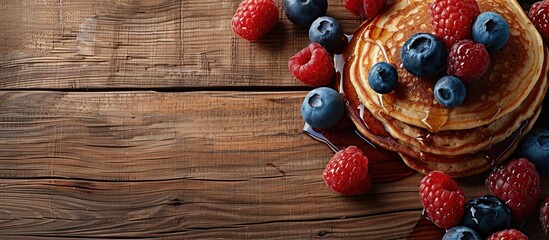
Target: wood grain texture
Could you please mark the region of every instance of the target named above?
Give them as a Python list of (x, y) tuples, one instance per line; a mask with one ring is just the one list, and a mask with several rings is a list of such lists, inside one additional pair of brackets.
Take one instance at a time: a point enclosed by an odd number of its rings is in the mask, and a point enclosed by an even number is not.
[[(7, 0), (0, 2), (0, 54), (0, 89), (67, 89), (90, 88), (163, 88), (184, 87), (301, 86), (289, 73), (287, 65), (289, 57), (309, 44), (306, 28), (296, 26), (288, 21), (282, 9), (282, 0), (276, 0), (280, 10), (280, 21), (277, 27), (259, 42), (251, 43), (235, 36), (231, 30), (231, 19), (240, 1), (236, 0), (215, 0), (193, 1), (167, 0), (80, 0), (34, 1)], [(361, 21), (344, 9), (341, 1), (331, 0), (328, 14), (340, 20), (346, 32), (351, 33)]]
[[(190, 238), (226, 237), (239, 239), (276, 238), (296, 238), (322, 236), (348, 236), (385, 235), (389, 226), (401, 229), (395, 236), (407, 233), (420, 213), (414, 184), (394, 184), (381, 187), (368, 198), (344, 198), (326, 189), (320, 174), (331, 154), (328, 148), (308, 138), (299, 130), (302, 124), (296, 108), (305, 92), (271, 93), (210, 92), (196, 93), (156, 93), (152, 92), (104, 93), (10, 92), (0, 96), (3, 141), (1, 148), (6, 150), (0, 158), (0, 203), (0, 229), (3, 236), (54, 237), (92, 237), (183, 236)], [(363, 226), (370, 220), (400, 215), (399, 210), (409, 217), (406, 222), (396, 221), (391, 225)], [(394, 210), (391, 203), (400, 208)]]
[[(155, 180), (184, 178), (191, 177), (205, 179), (213, 176), (204, 170), (211, 167), (220, 171), (214, 177), (229, 180), (243, 180), (259, 176), (264, 173), (265, 164), (272, 163), (282, 168), (297, 165), (303, 160), (316, 158), (330, 152), (300, 132), (302, 124), (298, 106), (305, 92), (258, 93), (248, 92), (210, 92), (164, 93), (142, 92), (92, 93), (33, 92), (5, 92), (0, 95), (0, 150), (0, 177), (10, 178), (64, 177), (104, 180)], [(273, 167), (271, 173), (280, 174)]]
[[(335, 239), (354, 236), (389, 237), (403, 238), (408, 234), (421, 214), (416, 194), (407, 194), (404, 189), (399, 193), (380, 191), (361, 198), (344, 198), (328, 192), (320, 178), (311, 183), (303, 184), (307, 180), (296, 175), (277, 179), (254, 179), (247, 182), (228, 182), (221, 179), (208, 181), (198, 180), (179, 180), (156, 182), (101, 182), (70, 180), (0, 180), (5, 192), (0, 198), (3, 203), (0, 220), (1, 236), (8, 237), (12, 235), (25, 236), (77, 237), (81, 236), (96, 237), (137, 237), (184, 236), (190, 238), (203, 238), (224, 237), (236, 239), (279, 238), (310, 238), (320, 235), (332, 235)], [(410, 184), (408, 191), (417, 189)], [(373, 223), (384, 218), (384, 223)], [(406, 220), (395, 221), (397, 216)], [(399, 229), (391, 233), (392, 228)]]
[[(417, 191), (421, 176), (416, 174), (396, 182), (375, 185), (371, 192), (362, 197), (344, 197), (334, 193), (325, 186), (321, 173), (333, 153), (324, 145), (303, 134), (299, 106), (308, 89), (291, 77), (287, 69), (287, 59), (308, 44), (307, 29), (290, 24), (282, 10), (282, 1), (278, 0), (280, 21), (277, 27), (259, 42), (251, 43), (234, 36), (230, 29), (230, 20), (240, 0), (1, 0), (0, 5), (0, 157), (0, 239), (132, 239), (141, 238), (188, 239), (428, 239), (423, 231), (416, 235), (414, 229), (421, 222), (421, 208)], [(341, 0), (329, 0), (328, 14), (340, 20), (345, 32), (350, 33), (361, 21), (344, 9)], [(469, 198), (487, 194), (482, 175), (458, 180)], [(533, 215), (523, 229), (533, 240), (544, 238), (539, 223)], [(549, 128), (549, 113), (545, 111), (536, 126)], [(542, 196), (549, 196), (549, 177), (542, 178)]]
[[(12, 91), (0, 92), (0, 177), (0, 238), (120, 238), (153, 237), (200, 239), (222, 238), (243, 239), (308, 239), (323, 238), (340, 239), (359, 238), (382, 239), (404, 239), (411, 234), (422, 213), (417, 191), (421, 176), (417, 174), (396, 182), (376, 185), (373, 191), (362, 197), (343, 197), (330, 191), (324, 184), (320, 173), (332, 154), (328, 148), (302, 134), (298, 106), (305, 92), (190, 92), (184, 93), (128, 92), (69, 93), (65, 92)], [(459, 180), (469, 199), (489, 193), (482, 184), (483, 175)], [(532, 239), (542, 239), (542, 231), (534, 218), (525, 229)], [(542, 196), (549, 195), (549, 179), (543, 178)], [(539, 124), (548, 127), (546, 116)]]

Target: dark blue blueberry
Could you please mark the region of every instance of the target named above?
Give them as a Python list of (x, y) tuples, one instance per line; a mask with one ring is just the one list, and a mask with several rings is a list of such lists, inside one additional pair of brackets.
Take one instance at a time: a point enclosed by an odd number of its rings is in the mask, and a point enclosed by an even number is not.
[(501, 49), (507, 42), (509, 38), (510, 34), (509, 26), (507, 22), (503, 17), (496, 13), (492, 12), (483, 12), (478, 16), (473, 24), (472, 33), (473, 38), (476, 42), (481, 43), (485, 46), (488, 51), (493, 51)]
[(442, 41), (434, 35), (426, 33), (417, 33), (405, 42), (401, 50), (401, 56), (402, 62), (407, 71), (418, 77), (424, 77), (431, 76), (441, 71), (446, 66), (447, 54), (446, 47)]
[(314, 128), (325, 129), (335, 125), (341, 118), (344, 112), (344, 103), (338, 92), (331, 88), (325, 87), (320, 87), (309, 92), (306, 96), (301, 106), (301, 113), (304, 121)]
[(444, 235), (442, 239), (443, 240), (482, 240), (482, 239), (473, 229), (463, 226), (457, 226), (448, 230)]
[(545, 175), (549, 175), (549, 130), (545, 129), (536, 129), (527, 135), (521, 144), (520, 148), (523, 155), (526, 158), (535, 165), (536, 169), (540, 174)]
[(398, 77), (397, 71), (391, 64), (384, 62), (378, 62), (371, 68), (368, 77), (368, 82), (371, 88), (378, 93), (383, 94), (389, 93), (397, 87)]
[(343, 33), (342, 28), (339, 22), (335, 19), (331, 17), (325, 16), (317, 19), (312, 23), (309, 29), (309, 37), (310, 41), (318, 43), (328, 50), (332, 50), (339, 45), (343, 38)]
[(465, 209), (463, 217), (463, 225), (475, 230), (479, 235), (486, 237), (495, 232), (507, 229), (511, 226), (512, 215), (506, 204), (494, 196), (488, 195), (481, 197), (470, 200), (465, 206)]
[(328, 5), (327, 0), (283, 0), (283, 8), (289, 20), (294, 23), (303, 26), (310, 26), (313, 21), (318, 18), (325, 15), (327, 11)]
[(460, 79), (451, 75), (447, 75), (439, 79), (436, 83), (434, 89), (434, 95), (437, 101), (442, 105), (446, 107), (452, 108), (457, 106), (461, 104), (464, 100), (466, 95), (466, 89), (464, 85)]

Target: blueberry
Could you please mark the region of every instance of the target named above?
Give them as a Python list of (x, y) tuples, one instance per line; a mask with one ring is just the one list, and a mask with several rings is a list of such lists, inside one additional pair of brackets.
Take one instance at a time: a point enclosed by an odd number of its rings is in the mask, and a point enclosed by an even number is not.
[(524, 139), (520, 146), (521, 151), (524, 157), (534, 164), (538, 172), (543, 175), (549, 175), (549, 130), (545, 129), (536, 129), (528, 134)]
[(317, 19), (312, 23), (309, 29), (309, 37), (310, 41), (318, 43), (324, 47), (328, 50), (331, 50), (335, 48), (339, 45), (343, 38), (343, 33), (342, 28), (339, 22), (335, 19), (331, 17), (325, 16)]
[(446, 75), (448, 76), (444, 76), (437, 81), (434, 87), (434, 95), (437, 101), (442, 105), (446, 107), (452, 108), (457, 106), (461, 104), (464, 100), (466, 95), (466, 89), (464, 85), (460, 79), (450, 75)]
[(463, 226), (457, 226), (448, 230), (444, 235), (442, 239), (443, 240), (482, 240), (482, 239), (473, 229)]
[(283, 8), (289, 20), (294, 23), (303, 26), (310, 26), (313, 21), (318, 18), (325, 15), (327, 11), (328, 5), (327, 0), (283, 0)]
[(401, 59), (406, 70), (416, 76), (423, 77), (431, 76), (441, 71), (446, 66), (447, 53), (446, 48), (442, 40), (431, 34), (425, 33), (417, 33), (405, 42), (401, 50)]
[(506, 20), (500, 15), (496, 13), (492, 12), (482, 12), (476, 19), (473, 24), (472, 30), (472, 34), (473, 38), (476, 42), (481, 43), (485, 46), (488, 51), (493, 51), (501, 49), (507, 42), (509, 38), (510, 34), (509, 26)]
[(397, 87), (398, 77), (397, 71), (391, 64), (384, 62), (378, 62), (371, 68), (368, 77), (368, 82), (371, 88), (378, 93), (383, 94), (389, 93)]
[(488, 195), (473, 199), (466, 203), (463, 218), (463, 225), (475, 230), (479, 235), (486, 237), (495, 232), (509, 228), (511, 225), (512, 217), (511, 212), (505, 203), (494, 196)]
[(344, 103), (338, 92), (331, 88), (325, 87), (319, 87), (309, 92), (306, 96), (301, 106), (301, 113), (304, 120), (313, 128), (324, 129), (328, 128), (336, 124), (341, 118), (344, 112)]

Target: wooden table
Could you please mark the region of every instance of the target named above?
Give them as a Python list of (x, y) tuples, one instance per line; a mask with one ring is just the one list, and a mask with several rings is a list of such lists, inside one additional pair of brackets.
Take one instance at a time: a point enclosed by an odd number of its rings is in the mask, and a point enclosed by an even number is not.
[[(421, 220), (422, 209), (417, 192), (421, 175), (416, 174), (396, 182), (376, 185), (368, 195), (359, 197), (342, 197), (325, 187), (321, 174), (332, 153), (329, 148), (302, 133), (303, 124), (299, 109), (302, 99), (310, 89), (291, 77), (287, 68), (287, 59), (308, 44), (307, 29), (295, 26), (285, 17), (279, 0), (280, 22), (274, 30), (259, 42), (251, 43), (234, 36), (230, 29), (230, 21), (239, 0), (115, 0), (3, 0), (0, 4), (0, 239), (79, 238), (147, 238), (152, 237), (196, 239), (228, 238), (239, 239), (313, 239), (322, 238), (345, 239), (425, 239), (430, 225)], [(328, 14), (340, 20), (346, 33), (351, 33), (361, 21), (343, 9), (342, 1), (330, 0)], [(486, 194), (482, 175), (460, 180), (468, 199)], [(541, 228), (534, 215), (524, 229), (532, 239), (543, 239)], [(543, 177), (542, 197), (549, 195), (549, 179)], [(549, 127), (549, 115), (545, 112), (537, 126)]]

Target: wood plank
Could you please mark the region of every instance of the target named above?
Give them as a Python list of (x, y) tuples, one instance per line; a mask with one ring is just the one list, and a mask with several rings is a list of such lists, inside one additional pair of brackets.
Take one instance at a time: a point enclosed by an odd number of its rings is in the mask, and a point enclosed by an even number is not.
[[(378, 190), (378, 197), (366, 200), (372, 208), (365, 208), (361, 200), (335, 195), (325, 187), (320, 173), (332, 153), (324, 146), (303, 135), (299, 129), (302, 125), (297, 108), (305, 92), (271, 93), (205, 92), (189, 93), (122, 92), (116, 93), (8, 92), (4, 92), (0, 98), (2, 149), (6, 149), (0, 158), (0, 230), (0, 237), (22, 236), (33, 237), (119, 237), (154, 236), (167, 237), (182, 234), (189, 238), (232, 237), (236, 238), (303, 237), (321, 235), (349, 236), (369, 234), (386, 235), (387, 224), (372, 226), (361, 224), (376, 220), (379, 214), (395, 215), (394, 210), (385, 204), (397, 201), (409, 218), (407, 222), (395, 221), (392, 226), (402, 229), (395, 236), (407, 234), (420, 214), (415, 194), (409, 194), (418, 186), (411, 184), (382, 187)], [(336, 209), (328, 213), (317, 209)], [(175, 135), (166, 134), (165, 131), (175, 131)]]
[(251, 92), (199, 92), (177, 93), (137, 92), (108, 92), (88, 93), (42, 92), (0, 92), (0, 153), (0, 178), (19, 178), (64, 177), (103, 180), (158, 180), (188, 178), (208, 179), (213, 175), (205, 169), (220, 170), (215, 177), (231, 180), (240, 180), (258, 177), (267, 172), (276, 176), (281, 174), (274, 168), (265, 168), (266, 164), (271, 163), (283, 169), (298, 165), (303, 161), (314, 159), (325, 159), (331, 151), (301, 133), (302, 123), (298, 107), (306, 92), (255, 93)]
[[(57, 238), (182, 237), (193, 239), (206, 239), (223, 237), (243, 239), (272, 238), (341, 238), (402, 239), (408, 236), (420, 219), (421, 207), (417, 193), (421, 176), (416, 174), (397, 182), (376, 185), (373, 191), (362, 197), (343, 197), (330, 191), (323, 183), (321, 172), (332, 153), (323, 145), (302, 134), (298, 106), (305, 92), (197, 92), (177, 93), (145, 92), (65, 92), (9, 91), (0, 93), (0, 150), (0, 238)], [(483, 175), (459, 180), (469, 199), (488, 193), (482, 183)], [(533, 217), (525, 230), (532, 239), (540, 239), (544, 235)], [(543, 178), (542, 197), (549, 195), (549, 178)], [(539, 126), (549, 126), (546, 113)]]
[[(24, 180), (0, 180), (1, 193), (0, 237), (8, 239), (12, 236), (33, 237), (100, 237), (104, 238), (127, 237), (158, 237), (183, 236), (190, 239), (199, 239), (224, 237), (237, 239), (298, 238), (320, 238), (329, 237), (339, 239), (362, 237), (374, 239), (404, 239), (412, 234), (414, 227), (421, 220), (421, 205), (418, 199), (417, 190), (421, 176), (417, 174), (392, 184), (378, 184), (367, 196), (349, 198), (338, 195), (328, 190), (324, 185), (319, 174), (306, 184), (312, 174), (300, 174), (278, 178), (261, 178), (232, 182), (221, 180), (177, 180), (153, 182), (101, 182), (64, 179)], [(543, 239), (543, 234), (534, 215), (523, 230), (532, 239)], [(477, 183), (472, 186), (464, 185), (468, 198), (486, 195), (487, 190)], [(543, 184), (542, 195), (549, 194), (549, 184)]]
[[(87, 88), (158, 88), (173, 87), (304, 86), (292, 77), (287, 68), (288, 58), (308, 44), (307, 29), (295, 26), (286, 17), (282, 9), (282, 0), (276, 0), (280, 14), (280, 22), (274, 30), (259, 42), (251, 43), (235, 36), (231, 30), (231, 19), (240, 0), (219, 1), (215, 0), (193, 1), (165, 0), (98, 0), (25, 1), (7, 0), (0, 3), (0, 29), (2, 33), (0, 46), (0, 89), (64, 89)], [(328, 14), (340, 19), (346, 32), (351, 33), (361, 21), (344, 9), (340, 0), (330, 0)]]
[[(417, 188), (416, 184), (394, 188), (380, 187), (377, 193), (361, 198), (345, 198), (332, 193), (324, 186), (319, 173), (311, 183), (310, 174), (298, 175), (276, 178), (260, 178), (231, 182), (222, 179), (212, 180), (178, 180), (154, 182), (101, 182), (57, 179), (35, 180), (0, 180), (3, 191), (0, 198), (3, 204), (0, 208), (0, 237), (18, 236), (109, 237), (163, 237), (181, 234), (189, 238), (231, 237), (240, 239), (312, 237), (326, 232), (334, 237), (357, 236), (387, 236), (388, 228), (399, 228), (398, 232), (390, 233), (400, 239), (410, 232), (421, 213), (416, 194), (407, 194)], [(387, 219), (390, 224), (367, 224), (380, 219)], [(406, 221), (395, 221), (395, 217), (407, 217)], [(415, 183), (417, 179), (409, 179)]]
[[(306, 136), (301, 130), (303, 124), (300, 114), (299, 106), (306, 92), (197, 92), (175, 93), (147, 92), (65, 92), (9, 91), (0, 93), (0, 174), (0, 178), (24, 178), (63, 177), (102, 180), (163, 180), (189, 177), (205, 179), (211, 176), (205, 169), (221, 170), (215, 176), (230, 180), (240, 180), (252, 178), (265, 174), (265, 165), (271, 163), (285, 171), (311, 159), (327, 159), (331, 153), (327, 148)], [(549, 113), (545, 109), (538, 126), (549, 126)], [(275, 168), (268, 168), (270, 174), (281, 175)], [(322, 161), (315, 169), (322, 167)]]
[[(3, 34), (0, 38), (0, 89), (42, 89), (127, 88), (228, 87), (264, 87), (275, 86), (282, 87), (303, 86), (300, 82), (292, 78), (287, 69), (287, 61), (293, 54), (306, 46), (309, 42), (306, 28), (296, 26), (287, 19), (282, 9), (282, 0), (278, 0), (280, 22), (274, 30), (259, 42), (251, 43), (237, 37), (230, 31), (230, 21), (240, 1), (234, 0), (220, 2), (215, 0), (193, 1), (165, 0), (81, 0), (35, 1), (5, 0), (0, 3), (0, 30)], [(360, 24), (361, 20), (344, 9), (340, 0), (329, 0), (328, 14), (340, 20), (346, 33), (351, 33)], [(527, 7), (530, 2), (524, 1), (523, 6)]]

